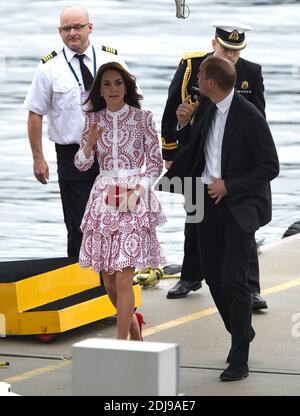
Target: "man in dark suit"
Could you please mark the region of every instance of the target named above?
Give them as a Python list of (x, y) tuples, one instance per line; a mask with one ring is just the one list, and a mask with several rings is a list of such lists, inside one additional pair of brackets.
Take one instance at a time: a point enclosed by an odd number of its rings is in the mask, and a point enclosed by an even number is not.
[[(264, 87), (261, 66), (240, 57), (240, 51), (246, 46), (245, 33), (250, 27), (245, 25), (222, 22), (216, 22), (212, 24), (216, 29), (215, 37), (212, 41), (213, 53), (199, 52), (193, 52), (184, 54), (169, 88), (169, 93), (162, 120), (162, 152), (166, 167), (170, 167), (177, 153), (179, 145), (173, 132), (173, 127), (176, 122), (176, 111), (179, 104), (185, 100), (187, 96), (197, 94), (194, 89), (197, 85), (197, 75), (199, 66), (204, 59), (211, 55), (228, 59), (235, 64), (237, 74), (236, 85), (238, 92), (255, 105), (265, 117), (265, 110)], [(185, 227), (184, 255), (180, 280), (168, 291), (167, 298), (172, 299), (185, 297), (192, 290), (198, 290), (202, 286), (201, 281), (204, 277), (199, 260), (199, 255), (197, 248), (195, 225), (187, 221)], [(259, 268), (257, 250), (255, 238), (253, 238), (249, 263), (249, 283), (252, 295), (252, 310), (267, 309), (267, 302), (260, 296)]]
[[(270, 181), (279, 174), (279, 164), (276, 150), (270, 130), (265, 119), (255, 106), (243, 98), (234, 88), (236, 80), (235, 66), (227, 60), (215, 57), (209, 57), (201, 63), (198, 75), (199, 90), (205, 97), (202, 104), (192, 104), (185, 100), (177, 109), (177, 134), (181, 141), (186, 144), (165, 176), (169, 178), (201, 177), (204, 184), (204, 213), (202, 221), (197, 223), (197, 234), (204, 275), (215, 303), (226, 327), (231, 335), (231, 349), (227, 359), (229, 366), (219, 377), (224, 381), (233, 381), (242, 379), (248, 376), (248, 363), (249, 345), (255, 335), (251, 322), (251, 292), (248, 284), (249, 256), (255, 232), (259, 227), (268, 223), (271, 219), (271, 198)], [(194, 114), (193, 126), (189, 121)]]

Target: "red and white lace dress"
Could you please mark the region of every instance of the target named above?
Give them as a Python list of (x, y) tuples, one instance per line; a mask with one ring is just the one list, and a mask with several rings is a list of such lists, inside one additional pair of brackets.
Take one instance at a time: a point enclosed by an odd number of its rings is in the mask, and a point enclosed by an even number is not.
[[(163, 166), (158, 137), (151, 112), (138, 109), (125, 104), (123, 108), (116, 112), (112, 112), (107, 109), (87, 115), (85, 126), (79, 150), (75, 156), (74, 162), (79, 170), (87, 170), (93, 165), (95, 151), (99, 162), (100, 172), (95, 181), (86, 207), (81, 226), (83, 237), (79, 258), (80, 265), (85, 268), (91, 266), (97, 273), (103, 270), (111, 274), (130, 266), (135, 268), (154, 267), (164, 265), (166, 261), (157, 238), (156, 227), (166, 222), (166, 218), (159, 202), (151, 188), (155, 181), (161, 174)], [(136, 184), (141, 184), (147, 191), (135, 211), (123, 211), (113, 206), (107, 204), (108, 185), (118, 185), (122, 187), (135, 188)], [(89, 159), (86, 158), (82, 149), (86, 142), (91, 121), (104, 129), (101, 137), (97, 142)]]

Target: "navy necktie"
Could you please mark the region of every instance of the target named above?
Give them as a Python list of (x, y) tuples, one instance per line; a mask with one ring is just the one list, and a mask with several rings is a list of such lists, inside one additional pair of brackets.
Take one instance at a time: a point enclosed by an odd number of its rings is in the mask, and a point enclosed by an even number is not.
[(74, 56), (79, 59), (80, 67), (81, 72), (84, 85), (86, 91), (88, 91), (89, 90), (91, 86), (93, 81), (93, 77), (90, 71), (83, 61), (85, 56), (85, 54), (80, 54), (82, 55), (76, 54)]

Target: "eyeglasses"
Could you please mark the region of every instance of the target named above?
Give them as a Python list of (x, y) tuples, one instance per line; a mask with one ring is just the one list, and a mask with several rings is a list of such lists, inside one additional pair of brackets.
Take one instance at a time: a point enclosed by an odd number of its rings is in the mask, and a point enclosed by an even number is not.
[(67, 33), (71, 31), (72, 29), (76, 31), (80, 31), (86, 26), (90, 24), (91, 23), (88, 23), (84, 24), (78, 24), (71, 26), (61, 26), (59, 29), (62, 31)]

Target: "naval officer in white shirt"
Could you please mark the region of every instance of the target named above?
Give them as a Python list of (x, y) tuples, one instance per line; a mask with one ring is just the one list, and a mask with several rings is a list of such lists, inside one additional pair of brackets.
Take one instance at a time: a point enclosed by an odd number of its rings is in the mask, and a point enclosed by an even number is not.
[(117, 54), (115, 49), (106, 47), (98, 48), (91, 44), (89, 37), (93, 30), (93, 25), (90, 21), (87, 10), (78, 6), (73, 6), (64, 8), (60, 15), (60, 24), (58, 31), (63, 42), (62, 48), (45, 56), (39, 64), (24, 103), (25, 108), (29, 111), (28, 118), (28, 135), (33, 157), (33, 169), (36, 179), (43, 184), (47, 184), (49, 177), (49, 169), (43, 153), (42, 140), (42, 125), (43, 117), (47, 115), (48, 135), (49, 139), (55, 143), (57, 156), (58, 178), (65, 222), (68, 234), (68, 246), (67, 251), (69, 257), (78, 257), (82, 236), (80, 225), (89, 194), (99, 170), (96, 160), (92, 169), (86, 172), (79, 172), (74, 165), (74, 157), (77, 152), (84, 125), (85, 116), (82, 108), (89, 89), (99, 67), (103, 64), (111, 61), (118, 62), (128, 69), (127, 65)]

